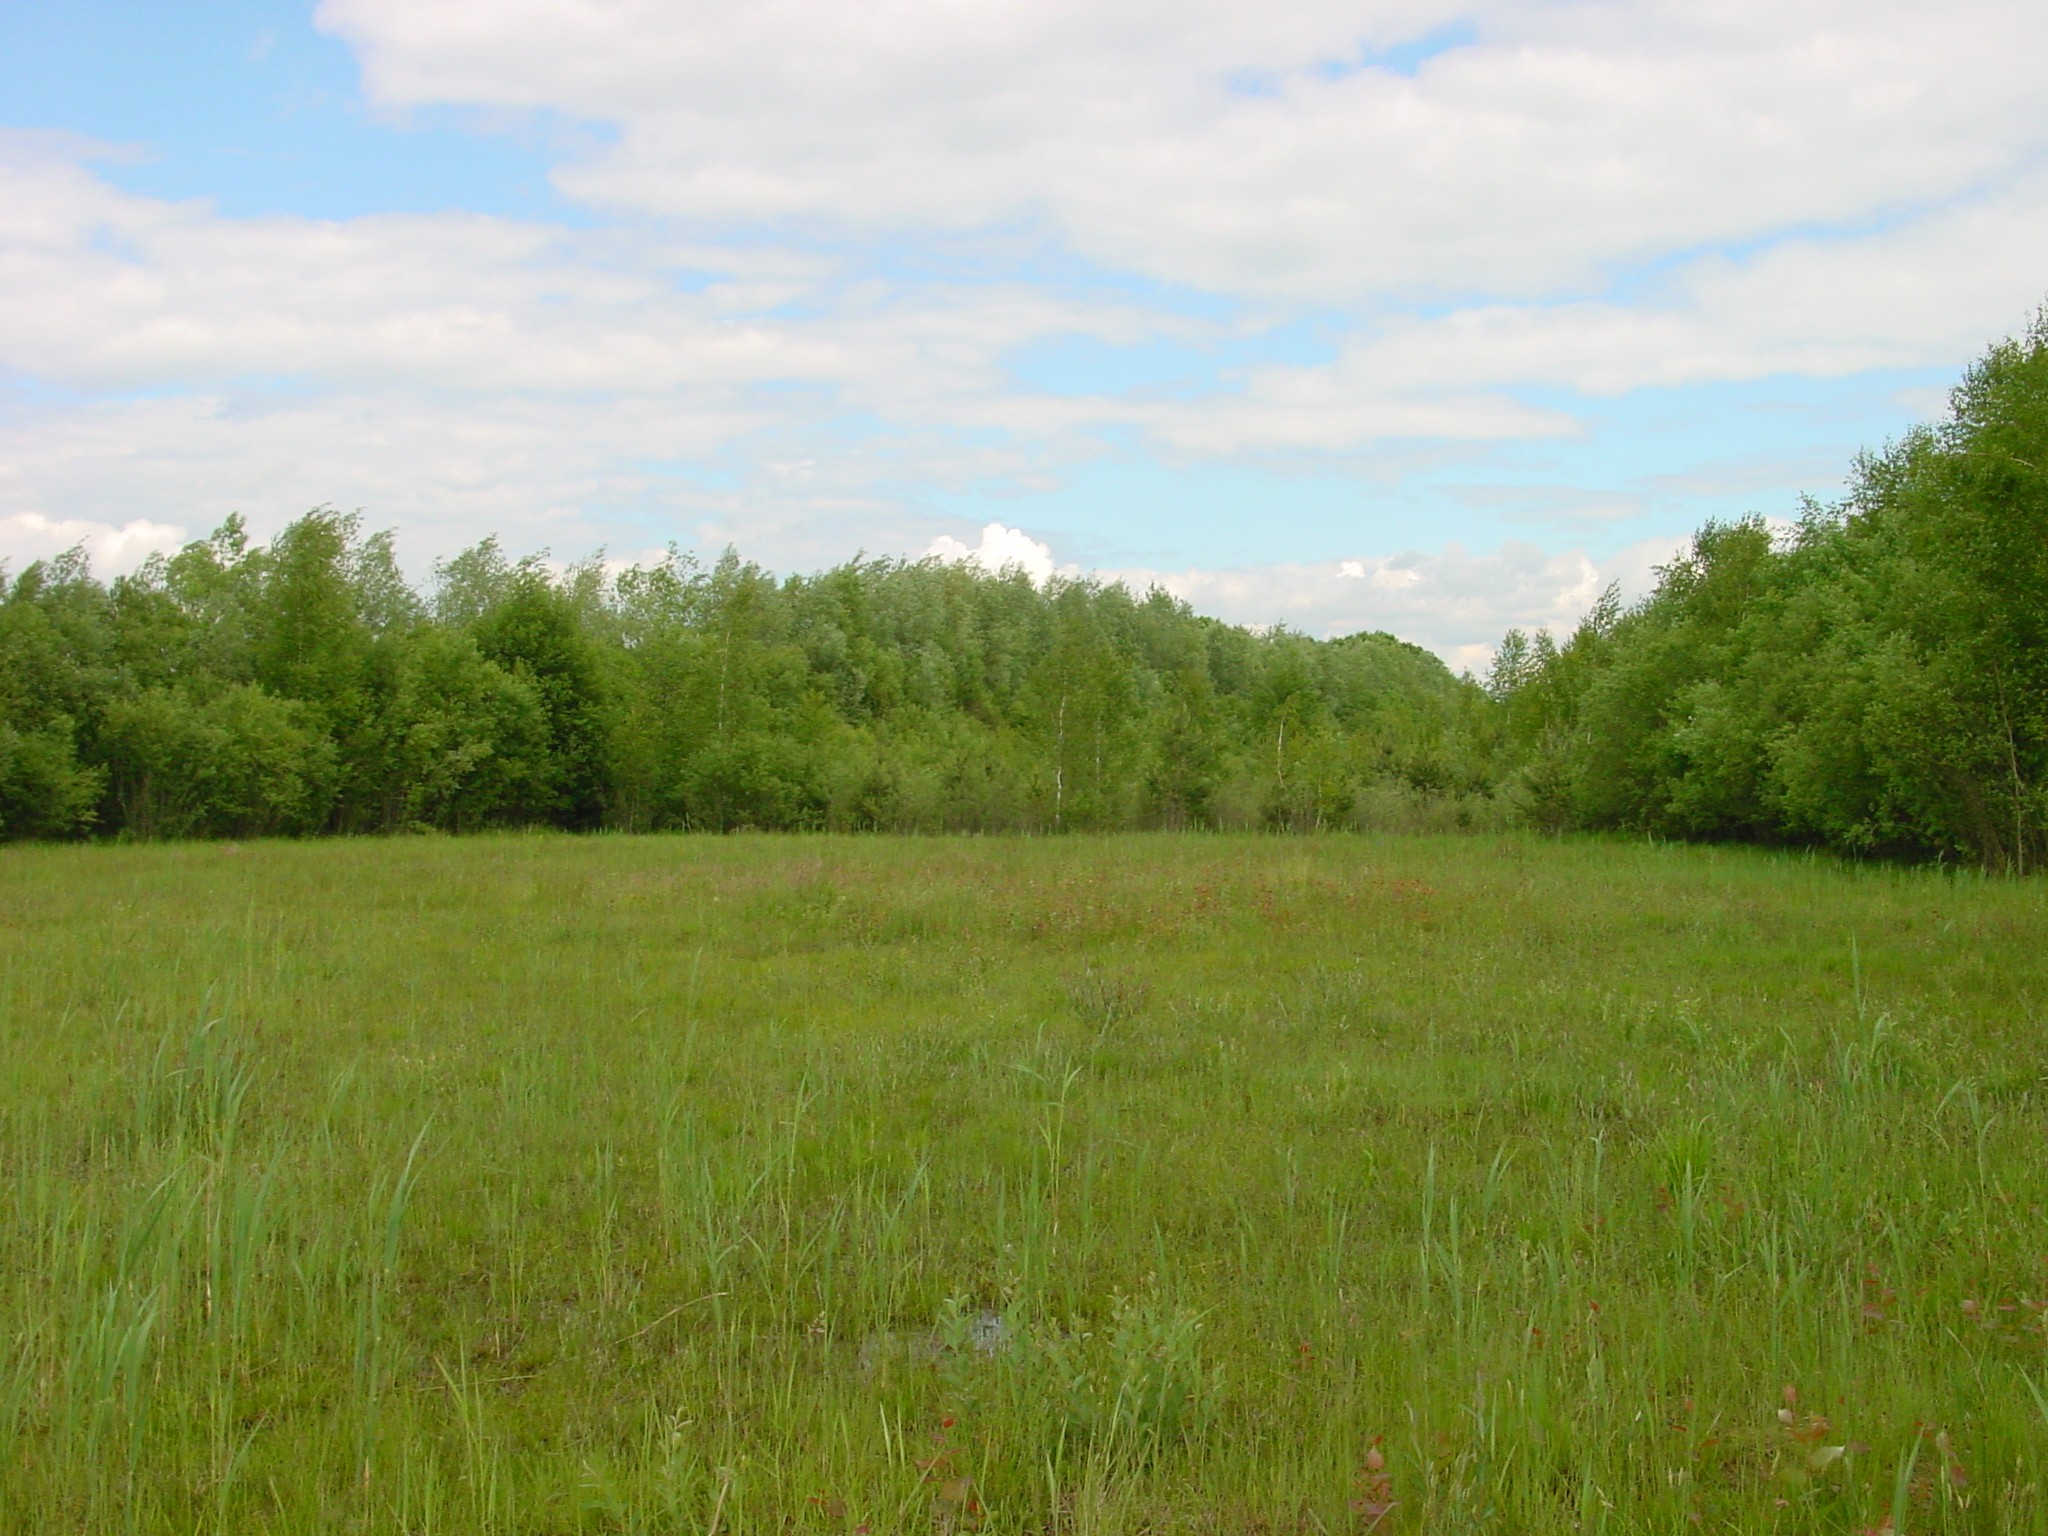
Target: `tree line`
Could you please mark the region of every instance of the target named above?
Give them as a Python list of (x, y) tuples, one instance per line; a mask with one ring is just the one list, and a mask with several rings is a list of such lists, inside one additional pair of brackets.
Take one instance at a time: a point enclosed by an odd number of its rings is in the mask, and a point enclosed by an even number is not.
[(1505, 714), (1510, 767), (1499, 788), (1524, 817), (1542, 826), (1627, 829), (1676, 837), (1812, 844), (1861, 855), (1950, 860), (2024, 873), (2048, 858), (2048, 310), (2021, 335), (1990, 347), (1952, 392), (1948, 415), (1857, 461), (1846, 497), (1828, 506), (1809, 502), (1795, 527), (1777, 534), (1760, 518), (1704, 527), (1642, 602), (1624, 608), (1610, 591), (1566, 640), (1510, 633), (1496, 656), (1488, 690)]
[(1032, 581), (954, 563), (860, 560), (817, 575), (777, 578), (729, 553), (707, 568), (686, 555), (615, 571), (596, 559), (561, 570), (486, 542), (438, 565), (425, 593), (400, 573), (388, 534), (365, 534), (357, 517), (318, 509), (259, 545), (234, 518), (209, 538), (103, 583), (77, 551), (0, 578), (0, 837), (249, 837), (534, 825), (570, 829), (860, 829), (938, 831), (1464, 823), (1493, 814), (1497, 706), (1423, 649), (1375, 632), (1330, 641), (1226, 625), (1166, 595), (1087, 580)]
[(1031, 831), (1130, 828), (1531, 825), (1825, 847), (1854, 855), (1952, 860), (2024, 872), (2048, 860), (2048, 310), (2024, 334), (1992, 346), (1953, 390), (1949, 415), (1856, 462), (1847, 495), (1777, 530), (1760, 518), (1707, 525), (1635, 605), (1608, 591), (1568, 637), (1509, 632), (1483, 685), (1384, 632), (1323, 641), (1204, 618), (1166, 593), (930, 561), (859, 560), (820, 574), (777, 578), (730, 552), (708, 567), (679, 552), (649, 567), (511, 559), (490, 539), (439, 565), (422, 593), (356, 517), (318, 509), (257, 545), (240, 522), (107, 583), (76, 552), (0, 577), (0, 838), (250, 836), (529, 826), (571, 829)]

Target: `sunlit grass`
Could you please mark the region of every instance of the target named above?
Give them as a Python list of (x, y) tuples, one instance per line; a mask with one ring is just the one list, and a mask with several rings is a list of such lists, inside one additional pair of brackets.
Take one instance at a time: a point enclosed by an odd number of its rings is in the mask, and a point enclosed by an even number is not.
[(9, 850), (0, 859), (0, 1203), (0, 1523), (26, 1531), (1831, 1531), (2048, 1529), (2048, 1145), (2044, 887), (1748, 853), (1540, 839), (1152, 838), (1030, 840), (536, 838)]

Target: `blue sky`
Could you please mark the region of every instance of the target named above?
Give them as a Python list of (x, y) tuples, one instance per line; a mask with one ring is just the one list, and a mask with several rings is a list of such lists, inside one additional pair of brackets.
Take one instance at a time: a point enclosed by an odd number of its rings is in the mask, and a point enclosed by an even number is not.
[(581, 210), (555, 194), (549, 179), (550, 157), (565, 147), (574, 128), (524, 113), (492, 124), (463, 111), (372, 112), (363, 99), (359, 68), (348, 45), (315, 29), (311, 5), (212, 0), (206, 5), (68, 0), (0, 5), (0, 101), (9, 127), (65, 130), (131, 152), (104, 170), (113, 184), (150, 198), (205, 199), (226, 216), (290, 214), (334, 220), (388, 212), (482, 211), (524, 218), (577, 220)]
[(2048, 116), (2027, 67), (2038, 40), (2020, 7), (1873, 3), (1545, 4), (1308, 0), (1257, 15), (1221, 0), (910, 0), (866, 10), (795, 0), (735, 8), (648, 0), (347, 0), (189, 5), (0, 2), (0, 559), (19, 564), (80, 541), (111, 571), (243, 512), (261, 533), (316, 503), (361, 508), (417, 570), (491, 532), (513, 547), (629, 559), (671, 542), (807, 569), (865, 552), (974, 558), (1165, 584), (1210, 612), (1330, 633), (1385, 626), (1475, 666), (1507, 625), (1565, 624), (1608, 579), (1634, 589), (1706, 517), (1796, 515), (1800, 494), (1835, 495), (1852, 455), (1935, 413), (1959, 370), (2048, 293)]

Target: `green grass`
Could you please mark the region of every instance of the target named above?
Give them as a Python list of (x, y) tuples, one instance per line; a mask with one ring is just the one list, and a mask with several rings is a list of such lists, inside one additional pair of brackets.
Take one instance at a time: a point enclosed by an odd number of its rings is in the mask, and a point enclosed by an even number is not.
[(0, 858), (0, 1527), (9, 1531), (1431, 1531), (2034, 1531), (2048, 1528), (2047, 887), (1738, 852), (1528, 839), (1133, 837), (1099, 840), (529, 838), (7, 850)]

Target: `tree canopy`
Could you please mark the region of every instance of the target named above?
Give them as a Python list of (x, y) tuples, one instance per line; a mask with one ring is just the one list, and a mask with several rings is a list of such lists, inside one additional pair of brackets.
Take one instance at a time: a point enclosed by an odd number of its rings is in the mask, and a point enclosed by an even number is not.
[(2047, 311), (2023, 335), (1992, 346), (1953, 391), (1947, 416), (1856, 462), (1849, 492), (1837, 505), (1808, 504), (1795, 527), (1778, 535), (1760, 518), (1704, 527), (1644, 600), (1625, 609), (1609, 595), (1563, 643), (1512, 633), (1499, 651), (1488, 690), (1505, 712), (1513, 766), (1503, 788), (1525, 815), (1544, 825), (1643, 830), (1672, 836), (1804, 842), (1861, 854), (1964, 860), (2024, 872), (2048, 856), (2048, 322)]
[(0, 578), (0, 835), (173, 837), (478, 828), (1044, 830), (1235, 825), (1313, 827), (1386, 814), (1450, 822), (1490, 813), (1492, 702), (1427, 652), (1381, 633), (1322, 642), (1283, 629), (1261, 634), (1202, 617), (1166, 594), (1083, 580), (1032, 581), (934, 561), (861, 560), (817, 575), (778, 578), (730, 553), (707, 568), (683, 553), (627, 570), (511, 559), (490, 539), (439, 565), (425, 594), (406, 584), (385, 534), (365, 535), (357, 517), (317, 509), (258, 546), (234, 518), (209, 538), (104, 584), (76, 553)]

